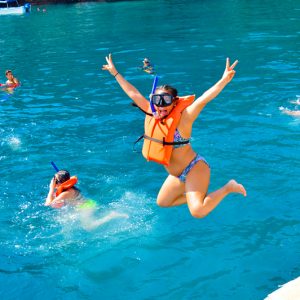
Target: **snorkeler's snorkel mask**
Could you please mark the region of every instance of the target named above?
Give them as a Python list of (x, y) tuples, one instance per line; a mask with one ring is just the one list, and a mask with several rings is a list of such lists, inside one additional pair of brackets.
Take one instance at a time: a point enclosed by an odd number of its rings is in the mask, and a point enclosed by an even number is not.
[(152, 103), (158, 107), (165, 107), (169, 106), (173, 103), (173, 99), (174, 99), (173, 95), (166, 93), (162, 93), (160, 94), (155, 94), (151, 95), (151, 99)]

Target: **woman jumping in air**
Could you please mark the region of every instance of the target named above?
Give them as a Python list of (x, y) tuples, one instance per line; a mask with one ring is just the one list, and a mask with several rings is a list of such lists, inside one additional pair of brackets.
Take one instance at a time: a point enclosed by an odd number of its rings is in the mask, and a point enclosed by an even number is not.
[(239, 61), (235, 61), (231, 66), (229, 59), (226, 60), (226, 67), (222, 77), (219, 81), (194, 101), (195, 97), (194, 95), (183, 97), (179, 97), (176, 89), (168, 85), (158, 86), (150, 97), (150, 102), (131, 84), (118, 72), (113, 62), (111, 54), (106, 58), (107, 64), (103, 65), (103, 70), (107, 70), (116, 80), (124, 91), (135, 103), (138, 107), (146, 113), (143, 152), (145, 158), (164, 165), (166, 170), (169, 174), (162, 186), (157, 197), (157, 204), (162, 207), (169, 207), (183, 204), (187, 204), (192, 216), (198, 218), (202, 218), (209, 214), (226, 196), (232, 193), (239, 193), (246, 197), (246, 191), (242, 184), (237, 183), (235, 180), (229, 180), (224, 186), (213, 192), (207, 194), (210, 180), (210, 169), (209, 165), (203, 157), (195, 152), (192, 148), (190, 142), (193, 124), (205, 106), (219, 94), (235, 75), (234, 68)]

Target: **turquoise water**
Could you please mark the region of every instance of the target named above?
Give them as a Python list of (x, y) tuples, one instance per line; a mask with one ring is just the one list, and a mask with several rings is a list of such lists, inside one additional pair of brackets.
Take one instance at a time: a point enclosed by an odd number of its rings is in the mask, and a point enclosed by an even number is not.
[[(1, 16), (0, 63), (3, 83), (5, 69), (12, 69), (23, 85), (11, 95), (0, 92), (0, 160), (1, 164), (0, 199), (0, 299), (179, 299), (250, 300), (263, 299), (280, 285), (300, 275), (300, 218), (299, 185), (300, 163), (300, 119), (281, 114), (280, 106), (297, 109), (291, 102), (299, 96), (300, 39), (299, 22), (300, 4), (295, 0), (277, 1), (242, 0), (180, 1), (158, 0), (47, 6), (47, 13), (37, 12), (35, 6), (30, 16)], [(142, 132), (144, 115), (129, 105), (129, 101), (111, 76), (101, 70), (104, 58), (111, 51), (119, 71), (146, 95), (150, 93), (153, 77), (138, 70), (144, 57), (149, 57), (155, 64), (161, 83), (169, 83), (177, 87), (181, 95), (195, 93), (199, 95), (219, 79), (223, 72), (226, 56), (239, 60), (236, 77), (217, 98), (206, 107), (194, 127), (192, 146), (207, 159), (212, 168), (210, 191), (217, 188), (234, 177), (244, 184), (248, 192), (247, 198), (235, 195), (227, 197), (206, 219), (196, 220), (191, 217), (186, 206), (164, 209), (155, 206), (156, 195), (166, 175), (162, 167), (145, 161), (140, 153), (132, 151), (133, 142)], [(61, 168), (65, 168), (79, 177), (79, 187), (86, 197), (94, 199), (100, 205), (96, 214), (100, 217), (114, 210), (129, 215), (129, 219), (119, 219), (92, 231), (86, 231), (81, 225), (75, 212), (67, 208), (55, 210), (43, 206), (54, 170), (49, 163), (53, 160)]]

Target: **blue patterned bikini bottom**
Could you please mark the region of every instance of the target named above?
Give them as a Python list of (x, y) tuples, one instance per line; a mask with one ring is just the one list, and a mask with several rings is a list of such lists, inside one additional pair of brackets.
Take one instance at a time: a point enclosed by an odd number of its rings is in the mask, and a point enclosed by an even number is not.
[(199, 161), (203, 161), (208, 167), (210, 167), (206, 160), (200, 155), (198, 153), (195, 157), (183, 171), (178, 177), (180, 181), (184, 182), (186, 181), (186, 177), (195, 164)]

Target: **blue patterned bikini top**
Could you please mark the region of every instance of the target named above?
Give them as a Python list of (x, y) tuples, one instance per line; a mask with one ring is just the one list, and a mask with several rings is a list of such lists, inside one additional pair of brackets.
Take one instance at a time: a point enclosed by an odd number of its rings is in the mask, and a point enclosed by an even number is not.
[(174, 143), (179, 143), (178, 142), (182, 143), (177, 145), (175, 144), (174, 147), (175, 148), (179, 148), (184, 146), (188, 144), (190, 144), (189, 139), (182, 138), (177, 128), (176, 128), (174, 136)]

